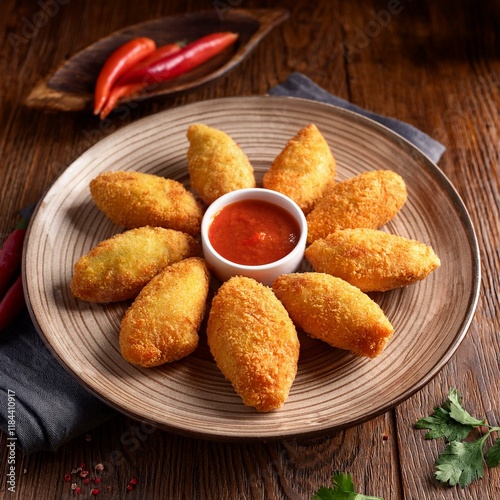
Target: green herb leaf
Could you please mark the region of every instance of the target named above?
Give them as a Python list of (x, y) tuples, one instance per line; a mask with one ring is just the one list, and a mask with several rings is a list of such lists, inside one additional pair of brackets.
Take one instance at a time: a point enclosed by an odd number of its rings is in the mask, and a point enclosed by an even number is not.
[[(500, 432), (500, 427), (493, 427), (487, 424), (485, 419), (479, 420), (469, 414), (462, 406), (462, 398), (455, 389), (450, 389), (447, 400), (441, 407), (435, 407), (433, 415), (418, 420), (415, 425), (419, 429), (430, 429), (424, 438), (429, 439), (444, 437), (449, 443), (436, 461), (436, 479), (452, 486), (459, 484), (463, 489), (472, 482), (484, 476), (485, 461), (488, 468), (500, 465), (500, 438), (489, 448), (483, 457), (483, 445), (493, 432)], [(464, 442), (472, 430), (484, 425), (488, 430), (481, 438), (474, 442)]]
[(354, 492), (354, 486), (351, 475), (337, 472), (332, 476), (332, 487), (323, 487), (319, 488), (312, 498), (312, 500), (384, 500), (379, 497), (367, 496)]
[(498, 438), (495, 442), (488, 450), (485, 456), (487, 466), (490, 468), (498, 466), (500, 463), (500, 438)]
[(458, 484), (463, 488), (467, 486), (475, 480), (483, 477), (484, 473), (484, 466), (482, 449), (486, 436), (474, 442), (462, 442), (454, 441), (448, 444), (436, 461), (436, 471), (435, 475), (436, 479), (442, 482), (447, 483), (451, 486)]
[(447, 400), (441, 407), (435, 407), (433, 415), (420, 419), (416, 423), (416, 428), (423, 429), (429, 429), (429, 432), (425, 435), (425, 439), (436, 439), (444, 437), (447, 442), (457, 441), (461, 441), (465, 439), (473, 429), (484, 424), (486, 420), (479, 420), (471, 416), (461, 405), (462, 398), (455, 389), (450, 389)]
[(469, 425), (464, 425), (451, 418), (449, 411), (443, 407), (436, 407), (432, 416), (419, 419), (415, 424), (416, 428), (423, 429), (429, 429), (429, 432), (425, 435), (425, 439), (437, 439), (444, 437), (448, 442), (455, 441), (460, 441), (466, 438), (473, 428)]
[(471, 416), (461, 405), (462, 398), (454, 388), (449, 391), (448, 397), (450, 416), (452, 418), (456, 421), (462, 424), (470, 426), (474, 428), (485, 424), (485, 420), (479, 420)]

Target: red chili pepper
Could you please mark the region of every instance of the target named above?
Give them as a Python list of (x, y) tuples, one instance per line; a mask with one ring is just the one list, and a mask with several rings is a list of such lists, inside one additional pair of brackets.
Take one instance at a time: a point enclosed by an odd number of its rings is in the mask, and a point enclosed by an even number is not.
[(0, 251), (0, 298), (2, 297), (10, 285), (20, 269), (22, 258), (23, 245), (25, 237), (28, 220), (23, 218), (16, 228), (6, 239)]
[(187, 45), (179, 51), (145, 67), (133, 68), (122, 76), (118, 83), (121, 85), (135, 83), (149, 84), (163, 81), (175, 78), (188, 71), (202, 64), (235, 42), (239, 34), (228, 32), (220, 32), (211, 34), (203, 37)]
[(140, 61), (152, 53), (156, 48), (155, 42), (149, 38), (141, 37), (132, 40), (119, 47), (106, 61), (101, 70), (96, 83), (94, 105), (94, 114), (99, 114), (105, 102), (112, 87), (117, 80)]
[(20, 313), (25, 305), (25, 299), (23, 291), (22, 276), (20, 275), (9, 289), (0, 302), (0, 331), (4, 331)]
[[(147, 86), (142, 83), (132, 83), (134, 84), (122, 85), (118, 84), (112, 87), (108, 97), (100, 112), (100, 118), (103, 119), (111, 112), (120, 98), (125, 96), (129, 96), (141, 91)], [(177, 43), (173, 43), (157, 48), (152, 54), (139, 62), (133, 69), (144, 67), (180, 50), (181, 49), (181, 45)]]
[(186, 44), (182, 42), (177, 43), (177, 42), (158, 47), (155, 51), (145, 58), (137, 63), (131, 70), (142, 69), (152, 64), (160, 61), (170, 55), (177, 52), (182, 49)]

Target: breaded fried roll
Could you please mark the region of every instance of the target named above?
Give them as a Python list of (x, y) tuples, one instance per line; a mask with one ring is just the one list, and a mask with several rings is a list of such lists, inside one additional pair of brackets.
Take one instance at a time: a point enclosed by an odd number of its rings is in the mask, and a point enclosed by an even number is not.
[(178, 181), (140, 172), (115, 171), (102, 173), (90, 182), (90, 191), (93, 199), (99, 209), (114, 223), (125, 228), (130, 229), (148, 225), (172, 229), (184, 232), (194, 236), (200, 233), (203, 211), (194, 196)]
[(425, 278), (440, 265), (440, 260), (431, 247), (418, 241), (372, 229), (343, 229), (335, 232), (323, 239), (318, 239), (306, 249), (305, 256), (316, 271), (326, 273), (341, 278), (365, 292), (376, 291), (385, 291), (410, 285)]
[(336, 163), (329, 146), (315, 124), (309, 124), (301, 130), (287, 143), (285, 147), (275, 159), (267, 172), (263, 175), (263, 187), (280, 192), (294, 200), (305, 213), (309, 212), (328, 184), (333, 182), (335, 175)]
[(383, 351), (393, 333), (393, 328), (378, 304), (357, 288), (343, 280), (327, 274), (310, 272), (312, 273), (296, 273), (277, 277), (272, 287), (276, 295), (286, 308), (295, 324), (311, 336), (321, 340), (337, 348), (348, 350), (357, 355), (373, 358), (379, 356)]
[(74, 296), (85, 301), (103, 303), (119, 301), (135, 298), (142, 288), (165, 267), (183, 259), (201, 254), (200, 246), (194, 238), (187, 234), (178, 231), (161, 228), (143, 227), (123, 232), (101, 242), (88, 253), (80, 258), (74, 266), (74, 272), (70, 285), (71, 290)]
[(266, 412), (279, 408), (284, 404), (296, 375), (299, 352), (299, 343), (295, 327), (284, 307), (269, 288), (250, 278), (237, 276), (226, 281), (220, 288), (212, 303), (207, 326), (207, 337), (210, 350), (220, 370), (231, 383), (245, 405), (253, 407), (260, 412)]
[(197, 256), (176, 263), (166, 268), (146, 285), (126, 312), (122, 321), (119, 340), (122, 357), (130, 363), (144, 367), (151, 367), (178, 360), (192, 353), (198, 345), (199, 339), (198, 332), (204, 315), (209, 287), (209, 274), (205, 261)]
[(367, 228), (378, 229), (394, 217), (407, 200), (407, 192), (405, 182), (399, 174), (388, 170), (378, 170), (363, 173), (326, 189), (323, 195), (307, 217), (308, 227), (308, 243), (327, 236), (339, 229), (354, 228)]
[(238, 189), (255, 187), (256, 183), (253, 168), (244, 152), (232, 138), (223, 131), (201, 124), (192, 124), (187, 131), (187, 137), (190, 143), (187, 155), (191, 187), (204, 202), (208, 205), (221, 196), (227, 193)]

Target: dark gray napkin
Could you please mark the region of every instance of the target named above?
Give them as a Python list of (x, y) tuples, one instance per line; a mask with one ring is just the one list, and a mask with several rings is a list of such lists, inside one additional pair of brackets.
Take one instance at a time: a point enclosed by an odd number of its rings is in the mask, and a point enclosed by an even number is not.
[(444, 146), (421, 131), (410, 125), (400, 121), (370, 112), (332, 94), (320, 87), (303, 74), (299, 73), (292, 73), (290, 77), (282, 84), (278, 85), (269, 91), (269, 95), (299, 97), (327, 103), (349, 110), (369, 118), (389, 128), (412, 143), (434, 162), (438, 162), (445, 150)]
[[(64, 443), (77, 436), (85, 433), (118, 413), (87, 392), (69, 373), (67, 373), (45, 346), (38, 335), (26, 310), (0, 338), (0, 429), (7, 433), (7, 437), (26, 453), (44, 450), (55, 450)], [(359, 108), (330, 94), (303, 75), (294, 72), (283, 84), (271, 89), (270, 94), (277, 95), (301, 97), (329, 103), (351, 110), (373, 119), (392, 129), (412, 142), (434, 161), (438, 161), (444, 150), (443, 146), (413, 127), (393, 119), (380, 116)]]
[(27, 453), (43, 450), (56, 450), (59, 446), (73, 438), (86, 432), (112, 417), (116, 412), (89, 393), (63, 368), (48, 350), (36, 330), (26, 309), (2, 335), (0, 343), (0, 396), (2, 403), (0, 407), (0, 429), (6, 432), (9, 442), (15, 442), (18, 448)]

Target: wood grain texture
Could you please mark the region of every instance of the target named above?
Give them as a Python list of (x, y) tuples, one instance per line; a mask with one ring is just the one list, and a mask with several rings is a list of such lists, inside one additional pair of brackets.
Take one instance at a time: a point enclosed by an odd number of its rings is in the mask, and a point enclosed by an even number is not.
[[(327, 484), (335, 470), (351, 472), (359, 491), (386, 499), (436, 500), (500, 498), (500, 468), (493, 469), (480, 481), (463, 490), (443, 486), (433, 479), (433, 463), (444, 444), (423, 439), (423, 432), (413, 429), (414, 422), (443, 401), (450, 387), (458, 387), (470, 412), (500, 426), (499, 364), (500, 340), (499, 298), (500, 280), (500, 197), (499, 140), (500, 10), (493, 0), (478, 3), (468, 0), (459, 4), (450, 0), (392, 3), (374, 0), (290, 1), (247, 0), (243, 2), (217, 2), (222, 9), (287, 7), (291, 17), (271, 34), (230, 74), (213, 84), (186, 95), (156, 99), (119, 111), (102, 124), (87, 114), (66, 113), (46, 115), (22, 106), (32, 87), (59, 62), (114, 31), (153, 18), (206, 9), (216, 5), (199, 0), (183, 2), (67, 2), (32, 33), (25, 26), (41, 8), (37, 2), (6, 0), (2, 5), (0, 28), (5, 35), (0, 49), (2, 73), (0, 81), (0, 188), (1, 198), (0, 238), (3, 242), (16, 223), (18, 209), (38, 200), (57, 175), (93, 144), (135, 120), (178, 105), (218, 97), (263, 94), (294, 70), (302, 71), (326, 89), (361, 106), (412, 123), (446, 145), (447, 150), (439, 164), (459, 192), (473, 220), (481, 251), (483, 277), (478, 307), (469, 331), (459, 349), (434, 379), (399, 407), (363, 424), (319, 438), (243, 445), (196, 440), (145, 427), (125, 417), (118, 417), (94, 430), (89, 442), (82, 436), (63, 446), (57, 453), (39, 453), (25, 457), (18, 455), (18, 499), (72, 498), (63, 475), (80, 462), (107, 464), (99, 498), (205, 498), (308, 499), (319, 486)], [(126, 486), (133, 475), (141, 482), (134, 492), (126, 493)], [(6, 474), (2, 455), (0, 491), (4, 494)], [(399, 8), (389, 16), (375, 18), (391, 5)]]

